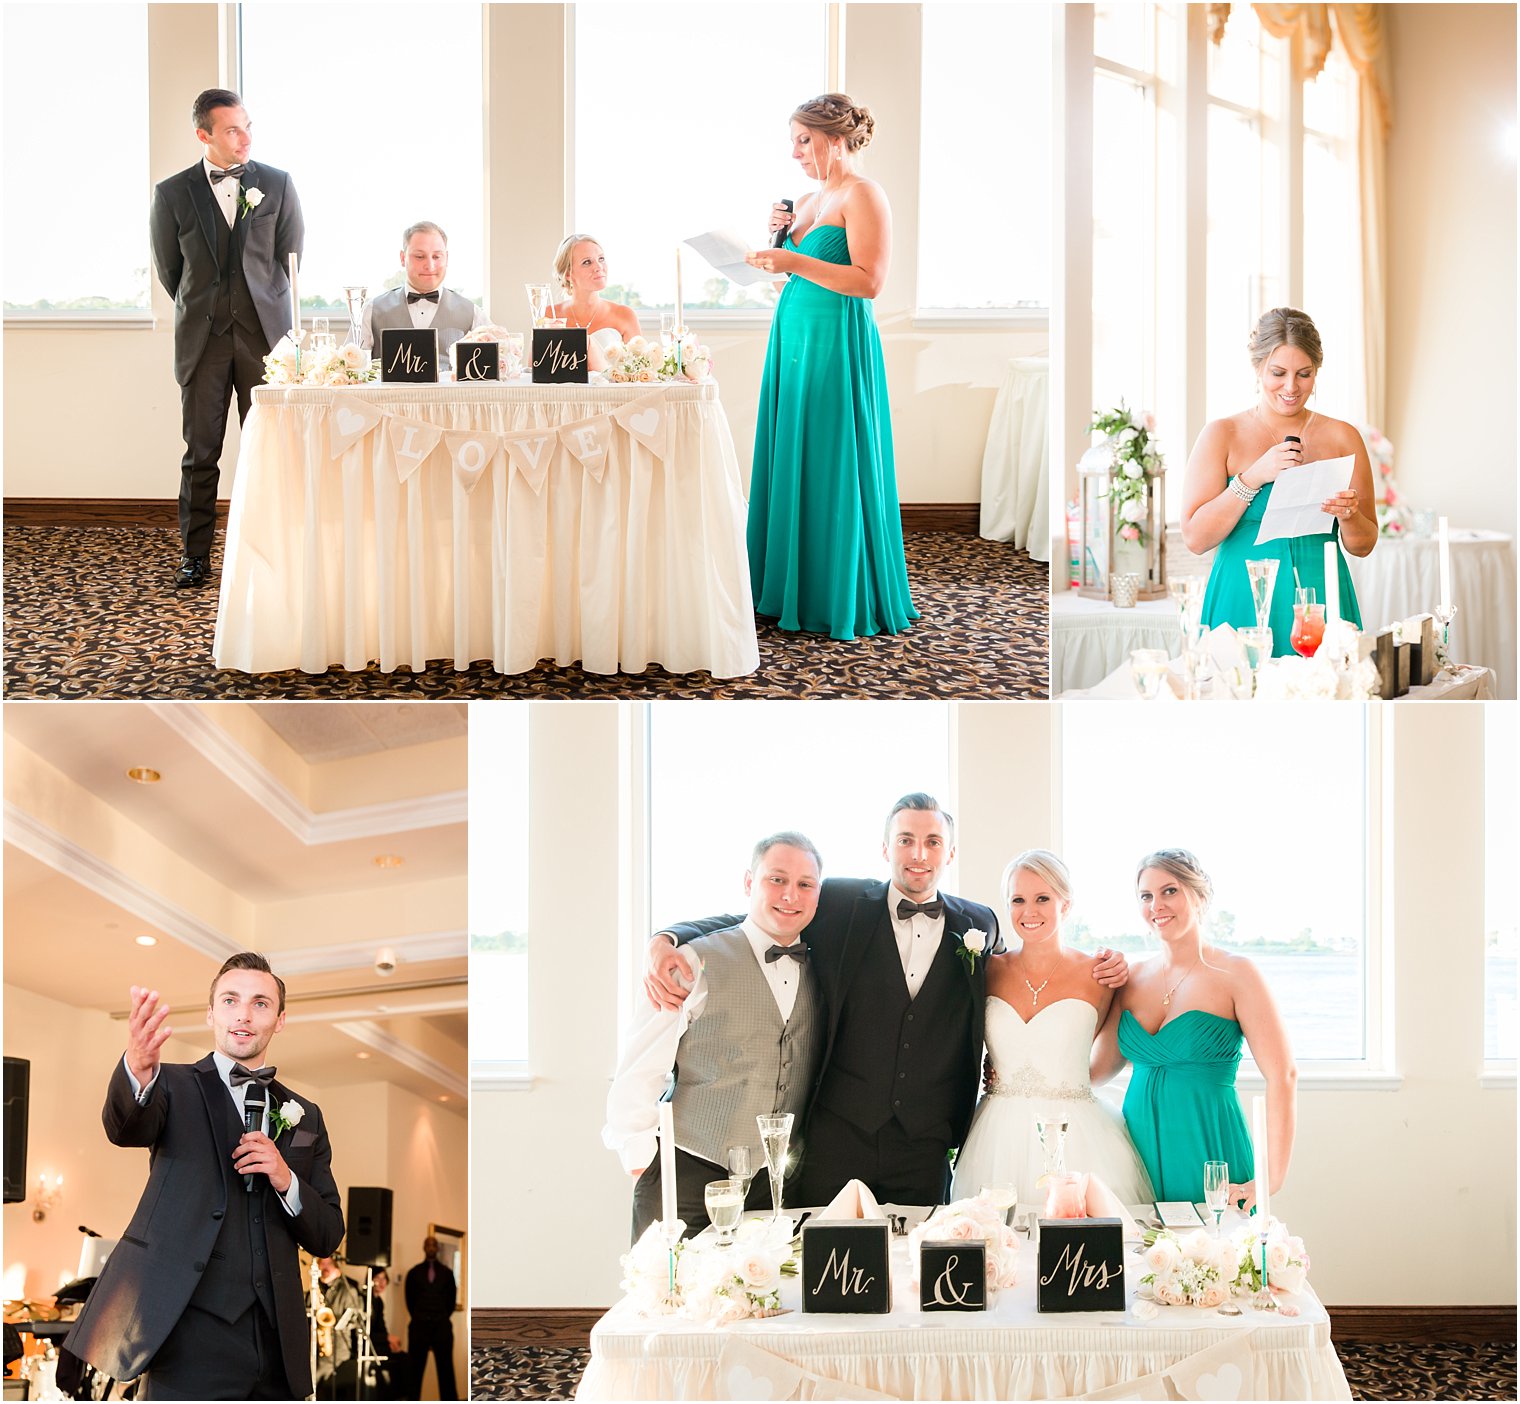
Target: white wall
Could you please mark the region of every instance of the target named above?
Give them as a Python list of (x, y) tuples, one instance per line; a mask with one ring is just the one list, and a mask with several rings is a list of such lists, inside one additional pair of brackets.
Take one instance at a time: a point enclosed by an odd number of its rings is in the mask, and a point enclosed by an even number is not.
[(1388, 144), (1388, 434), (1396, 449), (1395, 474), (1408, 503), (1435, 508), (1457, 525), (1515, 532), (1516, 252), (1516, 9), (1512, 4), (1402, 4), (1381, 6), (1390, 49), (1393, 125)]
[[(918, 5), (851, 4), (846, 37), (848, 82), (879, 119), (867, 170), (885, 186), (895, 212), (894, 270), (875, 311), (883, 335), (895, 436), (899, 492), (903, 502), (972, 503), (979, 500), (981, 456), (996, 390), (1009, 357), (1042, 353), (1049, 343), (1045, 330), (914, 328), (912, 318), (917, 242)], [(178, 489), (180, 398), (172, 373), (172, 304), (154, 282), (154, 330), (5, 330), (4, 492), (9, 497), (172, 498)], [(515, 324), (523, 283), (539, 270), (564, 233), (563, 82), (564, 8), (556, 3), (486, 6), (486, 178), (487, 308)], [(220, 52), (215, 4), (150, 5), (150, 179), (144, 181), (144, 221), (150, 184), (190, 164), (198, 154), (185, 114), (196, 91), (215, 80)], [(767, 328), (710, 331), (692, 318), (715, 351), (726, 409), (747, 483)], [(222, 496), (230, 494), (233, 457), (223, 457)], [(256, 150), (255, 154), (283, 166), (280, 152)], [(82, 383), (91, 388), (80, 414)]]
[[(1330, 1304), (1507, 1304), (1515, 1301), (1515, 1090), (1482, 1088), (1483, 709), (1426, 707), (1384, 712), (1385, 753), (1398, 756), (1385, 797), (1393, 851), (1385, 856), (1393, 950), (1395, 1066), (1403, 1081), (1395, 1091), (1335, 1090), (1300, 1081), (1298, 1138), (1289, 1183), (1273, 1207), (1310, 1245), (1315, 1286)], [(531, 1065), (536, 1083), (526, 1092), (476, 1092), (473, 1130), (475, 1300), (483, 1307), (602, 1307), (618, 1297), (618, 1255), (627, 1245), (631, 1187), (599, 1140), (606, 1086), (615, 1062), (620, 903), (616, 871), (629, 837), (618, 828), (619, 727), (614, 706), (537, 705), (532, 720)], [(994, 902), (1001, 865), (1020, 848), (1052, 841), (1055, 708), (962, 705), (956, 720), (961, 752), (953, 783), (958, 816), (962, 890)], [(1204, 710), (1199, 744), (1253, 745), (1232, 720)], [(1393, 1235), (1422, 1222), (1439, 1233), (1439, 1246), (1394, 1252)], [(1144, 823), (1144, 785), (1115, 796)]]

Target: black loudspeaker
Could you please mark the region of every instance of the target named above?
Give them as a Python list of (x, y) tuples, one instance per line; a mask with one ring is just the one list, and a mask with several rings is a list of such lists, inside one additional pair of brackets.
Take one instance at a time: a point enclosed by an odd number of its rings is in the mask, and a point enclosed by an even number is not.
[(26, 1171), (28, 1128), (29, 1060), (6, 1056), (3, 1060), (3, 1203), (23, 1202), (27, 1198)]
[(346, 1255), (348, 1263), (378, 1268), (391, 1266), (391, 1256), (393, 1191), (389, 1188), (351, 1186), (348, 1192)]

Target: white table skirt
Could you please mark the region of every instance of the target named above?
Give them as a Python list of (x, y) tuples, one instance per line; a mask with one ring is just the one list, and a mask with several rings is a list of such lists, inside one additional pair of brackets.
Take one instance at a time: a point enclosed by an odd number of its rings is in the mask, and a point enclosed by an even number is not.
[[(591, 1361), (576, 1394), (580, 1400), (813, 1398), (883, 1398), (937, 1400), (1071, 1398), (1142, 1381), (1130, 1398), (1350, 1399), (1350, 1392), (1331, 1342), (1329, 1316), (1310, 1291), (1291, 1298), (1302, 1314), (1293, 1318), (1250, 1312), (1236, 1319), (1194, 1308), (1165, 1308), (1150, 1322), (1117, 1312), (1042, 1316), (1035, 1309), (1035, 1258), (1032, 1246), (1022, 1248), (1018, 1286), (1000, 1294), (987, 1313), (919, 1313), (909, 1282), (906, 1244), (894, 1244), (893, 1311), (884, 1317), (802, 1314), (797, 1278), (782, 1279), (783, 1316), (716, 1329), (670, 1318), (642, 1318), (626, 1300), (601, 1319), (591, 1333)], [(1126, 1253), (1127, 1300), (1133, 1302), (1142, 1260)], [(1219, 1392), (1231, 1366), (1242, 1374), (1236, 1393)]]
[[(1491, 700), (1496, 696), (1494, 674), (1490, 669), (1466, 665), (1459, 672), (1438, 674), (1429, 685), (1412, 687), (1405, 696), (1394, 701), (1440, 701)], [(1091, 688), (1072, 690), (1060, 695), (1063, 700), (1122, 701), (1140, 701), (1132, 681), (1128, 660)], [(1246, 700), (1227, 696), (1224, 689), (1216, 688), (1213, 693), (1204, 697), (1205, 702)], [(1155, 702), (1162, 705), (1180, 700), (1169, 688), (1163, 687)], [(1169, 670), (1180, 681), (1183, 675), (1180, 660), (1173, 657)]]
[(1051, 650), (1051, 695), (1093, 687), (1122, 663), (1126, 668), (1131, 650), (1142, 648), (1161, 648), (1172, 656), (1180, 652), (1182, 640), (1178, 608), (1170, 598), (1139, 603), (1133, 608), (1120, 609), (1106, 601), (1088, 598), (1069, 591), (1052, 593), (1050, 610)]
[[(1516, 635), (1516, 563), (1513, 539), (1502, 533), (1454, 530), (1450, 534), (1453, 603), (1458, 609), (1451, 631), (1453, 655), (1483, 664), (1494, 672), (1497, 697), (1513, 699), (1517, 694)], [(1378, 630), (1395, 621), (1433, 610), (1439, 601), (1439, 569), (1437, 541), (1382, 538), (1369, 557), (1346, 557), (1366, 627)]]
[(655, 662), (674, 672), (708, 671), (717, 677), (741, 676), (759, 665), (744, 533), (746, 506), (732, 440), (715, 383), (664, 388), (673, 429), (665, 460), (615, 427), (600, 482), (564, 448), (557, 452), (539, 491), (500, 453), (470, 491), (457, 480), (443, 442), (402, 482), (384, 422), (333, 459), (328, 450), (328, 417), (356, 400), (445, 430), (508, 433), (561, 426), (608, 412), (651, 393), (651, 386), (369, 386), (346, 389), (256, 388), (231, 503), (214, 650), (216, 666), (251, 672), (357, 670), (377, 659), (383, 672), (451, 658), (457, 670), (485, 658), (501, 673), (521, 673), (545, 658), (596, 673), (639, 672)]
[(1048, 506), (1049, 454), (1048, 417), (1049, 360), (1041, 356), (1011, 359), (995, 403), (983, 459), (979, 534), (986, 539), (1010, 541), (1037, 561), (1048, 562), (1051, 556)]

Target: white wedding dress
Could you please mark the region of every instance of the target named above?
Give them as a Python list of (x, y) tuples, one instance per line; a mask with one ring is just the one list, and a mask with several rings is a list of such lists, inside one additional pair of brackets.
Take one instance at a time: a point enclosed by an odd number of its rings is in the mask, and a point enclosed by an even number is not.
[(981, 1099), (954, 1167), (953, 1198), (969, 1197), (992, 1185), (1016, 1185), (1021, 1207), (1043, 1208), (1046, 1192), (1036, 1184), (1044, 1170), (1044, 1156), (1035, 1124), (1037, 1116), (1061, 1115), (1069, 1122), (1065, 1143), (1065, 1169), (1096, 1174), (1126, 1206), (1154, 1199), (1148, 1178), (1119, 1112), (1093, 1094), (1089, 1074), (1090, 1054), (1097, 1027), (1097, 1010), (1086, 1001), (1067, 997), (1037, 1010), (1027, 1024), (1007, 1002), (995, 996), (986, 999), (985, 1038), (997, 1076), (993, 1092)]

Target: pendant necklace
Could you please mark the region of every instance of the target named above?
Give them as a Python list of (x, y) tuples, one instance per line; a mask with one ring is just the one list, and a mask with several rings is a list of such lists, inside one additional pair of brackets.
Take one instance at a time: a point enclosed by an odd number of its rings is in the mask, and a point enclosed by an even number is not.
[(1199, 962), (1195, 962), (1184, 974), (1166, 993), (1162, 1001), (1163, 1008), (1169, 1007), (1172, 997), (1196, 968)]

